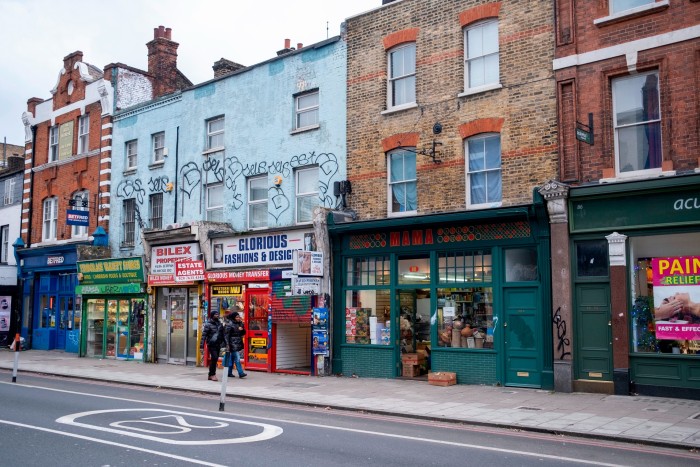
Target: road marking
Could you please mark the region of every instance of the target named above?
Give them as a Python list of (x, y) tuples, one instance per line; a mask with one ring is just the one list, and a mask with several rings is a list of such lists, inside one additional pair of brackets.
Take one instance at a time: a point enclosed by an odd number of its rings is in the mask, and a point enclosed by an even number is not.
[[(283, 429), (273, 425), (242, 420), (161, 409), (128, 408), (126, 409), (112, 409), (89, 411), (68, 415), (58, 418), (55, 422), (99, 431), (134, 437), (168, 444), (197, 446), (202, 445), (215, 445), (248, 443), (268, 440), (283, 434)], [(125, 422), (134, 422), (178, 429), (179, 434), (192, 432), (192, 428), (204, 428), (208, 429), (228, 427), (230, 423), (235, 423), (262, 428), (262, 432), (256, 435), (238, 438), (232, 438), (201, 440), (177, 440), (153, 436), (153, 433), (163, 433), (152, 430), (141, 429), (124, 425)], [(89, 416), (123, 412), (155, 412), (161, 414), (166, 414), (165, 417), (175, 417), (176, 422), (184, 422), (179, 427), (171, 424), (149, 421), (157, 417), (151, 417), (147, 419), (133, 420), (124, 420), (109, 424), (114, 428), (79, 422), (75, 419)], [(190, 424), (185, 421), (185, 416), (207, 419), (217, 421), (216, 426), (199, 426)], [(164, 434), (178, 434), (177, 431)]]
[(223, 465), (212, 463), (200, 460), (163, 452), (161, 452), (132, 445), (114, 442), (66, 432), (42, 427), (4, 420), (0, 420), (0, 423), (20, 427), (46, 432), (93, 442), (138, 451), (160, 456), (206, 466), (217, 467), (227, 467)]

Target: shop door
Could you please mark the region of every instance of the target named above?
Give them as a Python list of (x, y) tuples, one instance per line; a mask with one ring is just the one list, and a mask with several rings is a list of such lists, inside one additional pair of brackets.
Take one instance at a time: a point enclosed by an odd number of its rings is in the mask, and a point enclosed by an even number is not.
[(505, 367), (504, 366), (505, 386), (537, 387), (541, 387), (542, 349), (541, 311), (540, 311), (537, 288), (504, 288), (504, 322), (503, 326)]
[(247, 330), (246, 334), (245, 359), (246, 368), (268, 369), (268, 316), (269, 294), (268, 290), (254, 291), (249, 289), (247, 295), (247, 317), (246, 322)]
[(105, 344), (104, 339), (104, 331), (106, 311), (106, 301), (103, 299), (86, 299), (86, 327), (85, 356), (90, 357), (95, 357), (104, 358), (104, 348)]
[(186, 364), (186, 342), (187, 308), (186, 291), (183, 289), (181, 294), (171, 293), (168, 297), (168, 311), (169, 315), (167, 319), (169, 326), (168, 351), (168, 363)]
[(69, 332), (72, 328), (73, 308), (73, 295), (69, 296), (60, 296), (59, 298), (57, 315), (58, 315), (56, 338), (56, 349), (65, 349), (67, 341), (66, 339), (68, 330)]
[(610, 296), (609, 283), (600, 283), (596, 284), (576, 284), (575, 289), (575, 365), (575, 378), (591, 380), (612, 381), (612, 350)]

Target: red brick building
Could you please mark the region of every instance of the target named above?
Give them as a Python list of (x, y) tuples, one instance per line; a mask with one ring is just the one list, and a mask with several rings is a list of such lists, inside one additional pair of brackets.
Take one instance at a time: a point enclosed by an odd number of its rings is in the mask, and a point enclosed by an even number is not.
[[(556, 75), (559, 122), (559, 182), (543, 187), (542, 194), (548, 199), (552, 223), (553, 309), (558, 310), (555, 332), (555, 367), (560, 369), (557, 388), (627, 394), (631, 392), (699, 397), (700, 352), (700, 330), (665, 332), (663, 326), (668, 320), (694, 328), (700, 320), (700, 312), (694, 312), (693, 304), (700, 296), (693, 286), (665, 287), (659, 283), (665, 274), (657, 267), (659, 259), (700, 257), (700, 203), (696, 202), (700, 151), (699, 89), (700, 83), (700, 4), (696, 1), (640, 0), (556, 1), (556, 56), (553, 66)], [(663, 312), (662, 301), (685, 293), (674, 315)], [(685, 277), (687, 271), (676, 271), (677, 277)]]
[(109, 234), (112, 139), (112, 115), (115, 110), (139, 104), (190, 85), (189, 80), (176, 68), (177, 44), (171, 40), (171, 30), (161, 27), (154, 29), (154, 39), (148, 43), (148, 72), (120, 64), (110, 64), (103, 70), (84, 61), (82, 52), (76, 51), (65, 57), (49, 99), (30, 98), (23, 116), (25, 127), (25, 171), (22, 209), (21, 242), (17, 242), (17, 250), (22, 262), (23, 311), (22, 334), (36, 348), (59, 348), (77, 352), (77, 342), (71, 334), (80, 328), (80, 300), (75, 296), (76, 276), (76, 261), (82, 259), (77, 249), (82, 245), (100, 244), (99, 240), (91, 237), (98, 227), (100, 234)]

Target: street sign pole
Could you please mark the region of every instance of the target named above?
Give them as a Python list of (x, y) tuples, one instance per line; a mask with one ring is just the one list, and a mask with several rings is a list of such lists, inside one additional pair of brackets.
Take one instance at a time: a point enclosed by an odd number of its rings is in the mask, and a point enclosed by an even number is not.
[(16, 333), (15, 339), (12, 345), (12, 347), (15, 352), (12, 378), (12, 382), (16, 384), (18, 368), (19, 360), (19, 354), (21, 349), (20, 334)]
[(221, 380), (221, 391), (220, 398), (219, 411), (224, 412), (225, 408), (226, 391), (228, 375), (228, 367), (230, 362), (231, 354), (225, 351), (222, 360), (223, 372)]

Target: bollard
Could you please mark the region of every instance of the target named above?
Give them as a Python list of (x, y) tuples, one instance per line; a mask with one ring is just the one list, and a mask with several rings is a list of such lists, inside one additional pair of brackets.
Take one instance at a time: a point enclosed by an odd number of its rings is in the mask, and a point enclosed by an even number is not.
[(12, 344), (11, 349), (15, 351), (14, 360), (13, 370), (12, 383), (16, 383), (18, 367), (19, 359), (19, 355), (21, 348), (20, 338), (20, 334), (16, 333), (15, 339)]
[(230, 361), (231, 356), (228, 352), (224, 351), (224, 354), (222, 359), (223, 373), (221, 380), (221, 393), (220, 398), (219, 411), (223, 412), (225, 408), (226, 390), (227, 381), (228, 375), (228, 368)]

